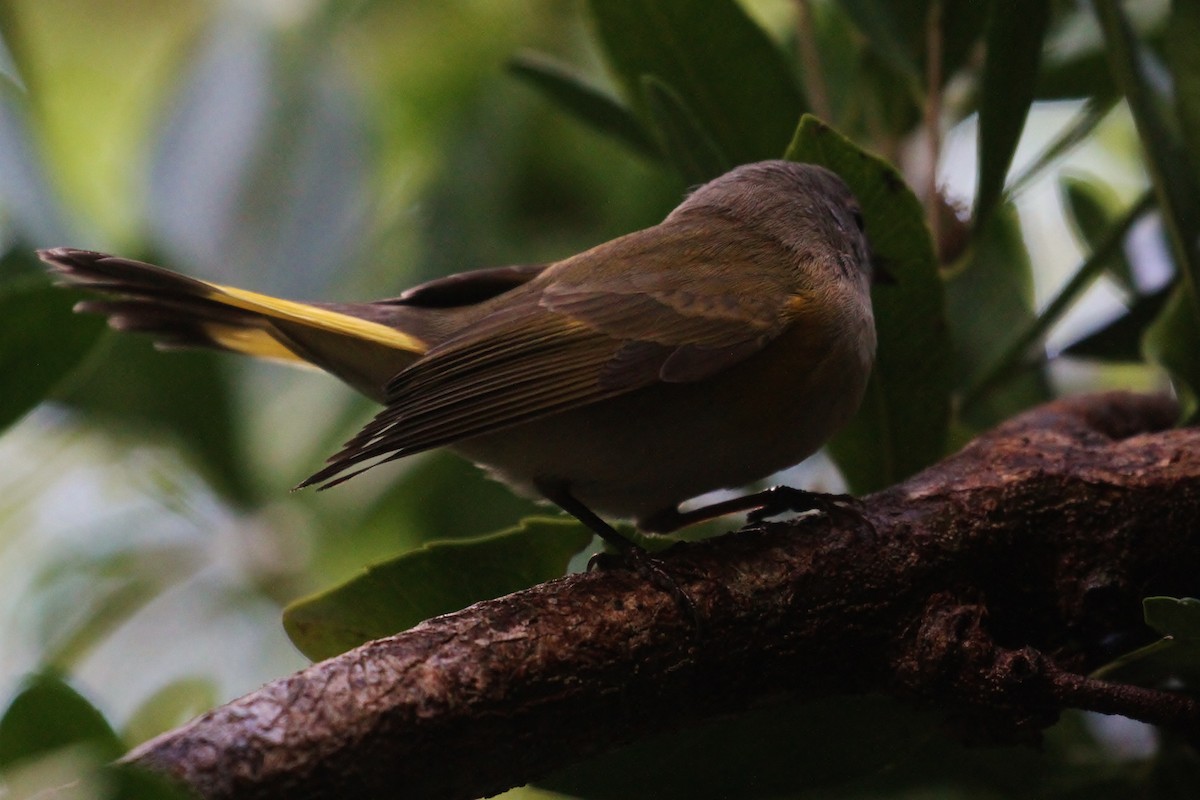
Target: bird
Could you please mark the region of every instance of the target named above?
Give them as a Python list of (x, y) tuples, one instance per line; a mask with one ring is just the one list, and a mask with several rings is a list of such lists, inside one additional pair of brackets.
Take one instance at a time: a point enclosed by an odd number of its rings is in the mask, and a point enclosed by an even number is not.
[(320, 367), (383, 406), (375, 417), (299, 486), (328, 488), (382, 463), (443, 446), (457, 451), (521, 493), (555, 503), (623, 553), (641, 550), (608, 521), (631, 518), (640, 530), (662, 534), (713, 516), (771, 505), (768, 494), (754, 493), (684, 512), (679, 504), (717, 489), (743, 487), (806, 459), (843, 426), (859, 406), (874, 363), (876, 338), (870, 295), (873, 261), (860, 205), (843, 179), (822, 166), (772, 159), (742, 165), (694, 189), (661, 222), (552, 263), (473, 270), (422, 283), (392, 298), (360, 303), (293, 301), (196, 279), (157, 266), (89, 250), (59, 247), (37, 251), (59, 283), (99, 296), (77, 303), (76, 311), (104, 314), (116, 330), (149, 333), (160, 348), (208, 348)]

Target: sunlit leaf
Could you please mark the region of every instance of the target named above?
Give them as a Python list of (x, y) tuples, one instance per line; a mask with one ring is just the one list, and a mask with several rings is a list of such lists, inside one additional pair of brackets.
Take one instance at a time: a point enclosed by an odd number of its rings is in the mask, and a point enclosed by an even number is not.
[(735, 166), (723, 152), (682, 99), (671, 87), (653, 75), (643, 76), (643, 88), (646, 99), (647, 114), (660, 140), (663, 151), (686, 183), (694, 185), (706, 182), (726, 172)]
[(372, 565), (358, 577), (338, 587), (295, 602), (284, 611), (284, 626), (290, 638), (305, 655), (315, 660), (325, 659), (371, 640), (395, 634), (433, 616), (458, 610), (479, 601), (498, 597), (562, 575), (572, 557), (592, 541), (592, 533), (576, 522), (545, 519), (527, 519), (517, 528), (473, 540), (431, 543), (383, 563)]
[(635, 110), (644, 117), (647, 107), (642, 88), (643, 76), (652, 75), (671, 87), (724, 154), (736, 164), (777, 157), (786, 146), (802, 109), (802, 98), (790, 68), (779, 49), (733, 0), (708, 0), (700, 10), (692, 0), (591, 0), (590, 7), (604, 52)]
[(1038, 72), (1043, 39), (1050, 14), (1050, 4), (1044, 0), (1015, 0), (1007, 3), (991, 2), (986, 34), (987, 52), (980, 88), (978, 151), (978, 180), (974, 214), (976, 231), (986, 222), (1002, 195), (1007, 174), (1034, 97), (1035, 78)]
[(587, 83), (568, 68), (540, 54), (527, 53), (516, 56), (509, 64), (510, 71), (556, 103), (559, 107), (594, 129), (611, 136), (622, 142), (632, 150), (652, 159), (659, 159), (661, 155), (655, 143), (632, 112), (613, 98)]
[(943, 291), (921, 205), (895, 169), (880, 158), (867, 153), (813, 117), (805, 115), (787, 152), (790, 159), (820, 164), (842, 176), (861, 203), (872, 250), (893, 280), (875, 287), (872, 294), (878, 340), (876, 365), (861, 408), (844, 430), (830, 443), (830, 451), (854, 492), (868, 492), (887, 486), (938, 460), (944, 453), (950, 414), (951, 350), (946, 323)]

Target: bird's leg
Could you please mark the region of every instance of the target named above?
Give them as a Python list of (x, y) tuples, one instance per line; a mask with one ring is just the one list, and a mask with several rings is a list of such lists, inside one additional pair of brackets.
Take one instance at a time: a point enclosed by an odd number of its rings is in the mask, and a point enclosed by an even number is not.
[(676, 509), (668, 509), (638, 521), (639, 527), (645, 530), (658, 533), (666, 533), (694, 524), (737, 512), (749, 511), (748, 520), (753, 523), (786, 512), (822, 511), (831, 517), (852, 517), (856, 523), (865, 522), (871, 529), (875, 528), (858, 510), (860, 503), (856, 498), (845, 494), (827, 494), (803, 490), (781, 485), (772, 487), (762, 491), (714, 503), (682, 513)]
[[(621, 534), (575, 497), (565, 485), (537, 482), (536, 487), (543, 496), (573, 516), (617, 551), (619, 559), (658, 588), (671, 595), (681, 610), (699, 627), (699, 615), (694, 601), (669, 573), (661, 560), (653, 557), (642, 547)], [(608, 568), (610, 561), (602, 554), (598, 554), (589, 561), (589, 568)]]

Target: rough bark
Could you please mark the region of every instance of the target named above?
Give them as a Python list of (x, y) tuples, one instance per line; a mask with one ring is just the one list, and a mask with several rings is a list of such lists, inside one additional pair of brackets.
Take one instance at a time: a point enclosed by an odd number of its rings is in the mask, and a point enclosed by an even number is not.
[(206, 797), (369, 797), (474, 798), (527, 782), (563, 765), (646, 735), (785, 698), (852, 692), (885, 692), (941, 707), (965, 735), (994, 741), (1030, 738), (1070, 707), (1093, 709), (1200, 732), (1200, 705), (1186, 696), (1096, 681), (1085, 674), (1111, 656), (1104, 643), (1113, 635), (1142, 631), (1141, 598), (1151, 594), (1196, 595), (1200, 576), (1200, 430), (1170, 430), (1177, 408), (1166, 398), (1117, 393), (1064, 400), (1035, 409), (972, 442), (965, 450), (899, 485), (866, 498), (859, 512), (750, 525), (735, 534), (669, 550), (662, 561), (696, 604), (699, 627), (669, 594), (619, 568), (574, 575), (435, 619), (286, 677), (137, 748), (127, 759), (176, 776)]

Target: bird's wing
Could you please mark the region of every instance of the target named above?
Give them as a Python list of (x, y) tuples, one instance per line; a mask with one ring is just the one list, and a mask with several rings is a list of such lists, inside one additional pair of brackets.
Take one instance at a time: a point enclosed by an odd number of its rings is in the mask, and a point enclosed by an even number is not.
[(387, 386), (387, 406), (320, 471), (301, 484), (338, 483), (377, 463), (492, 432), (659, 383), (679, 383), (702, 380), (748, 357), (804, 316), (805, 295), (796, 291), (778, 265), (789, 257), (777, 242), (742, 230), (737, 247), (712, 246), (712, 222), (702, 229), (684, 220), (618, 239), (558, 264), (399, 373)]

